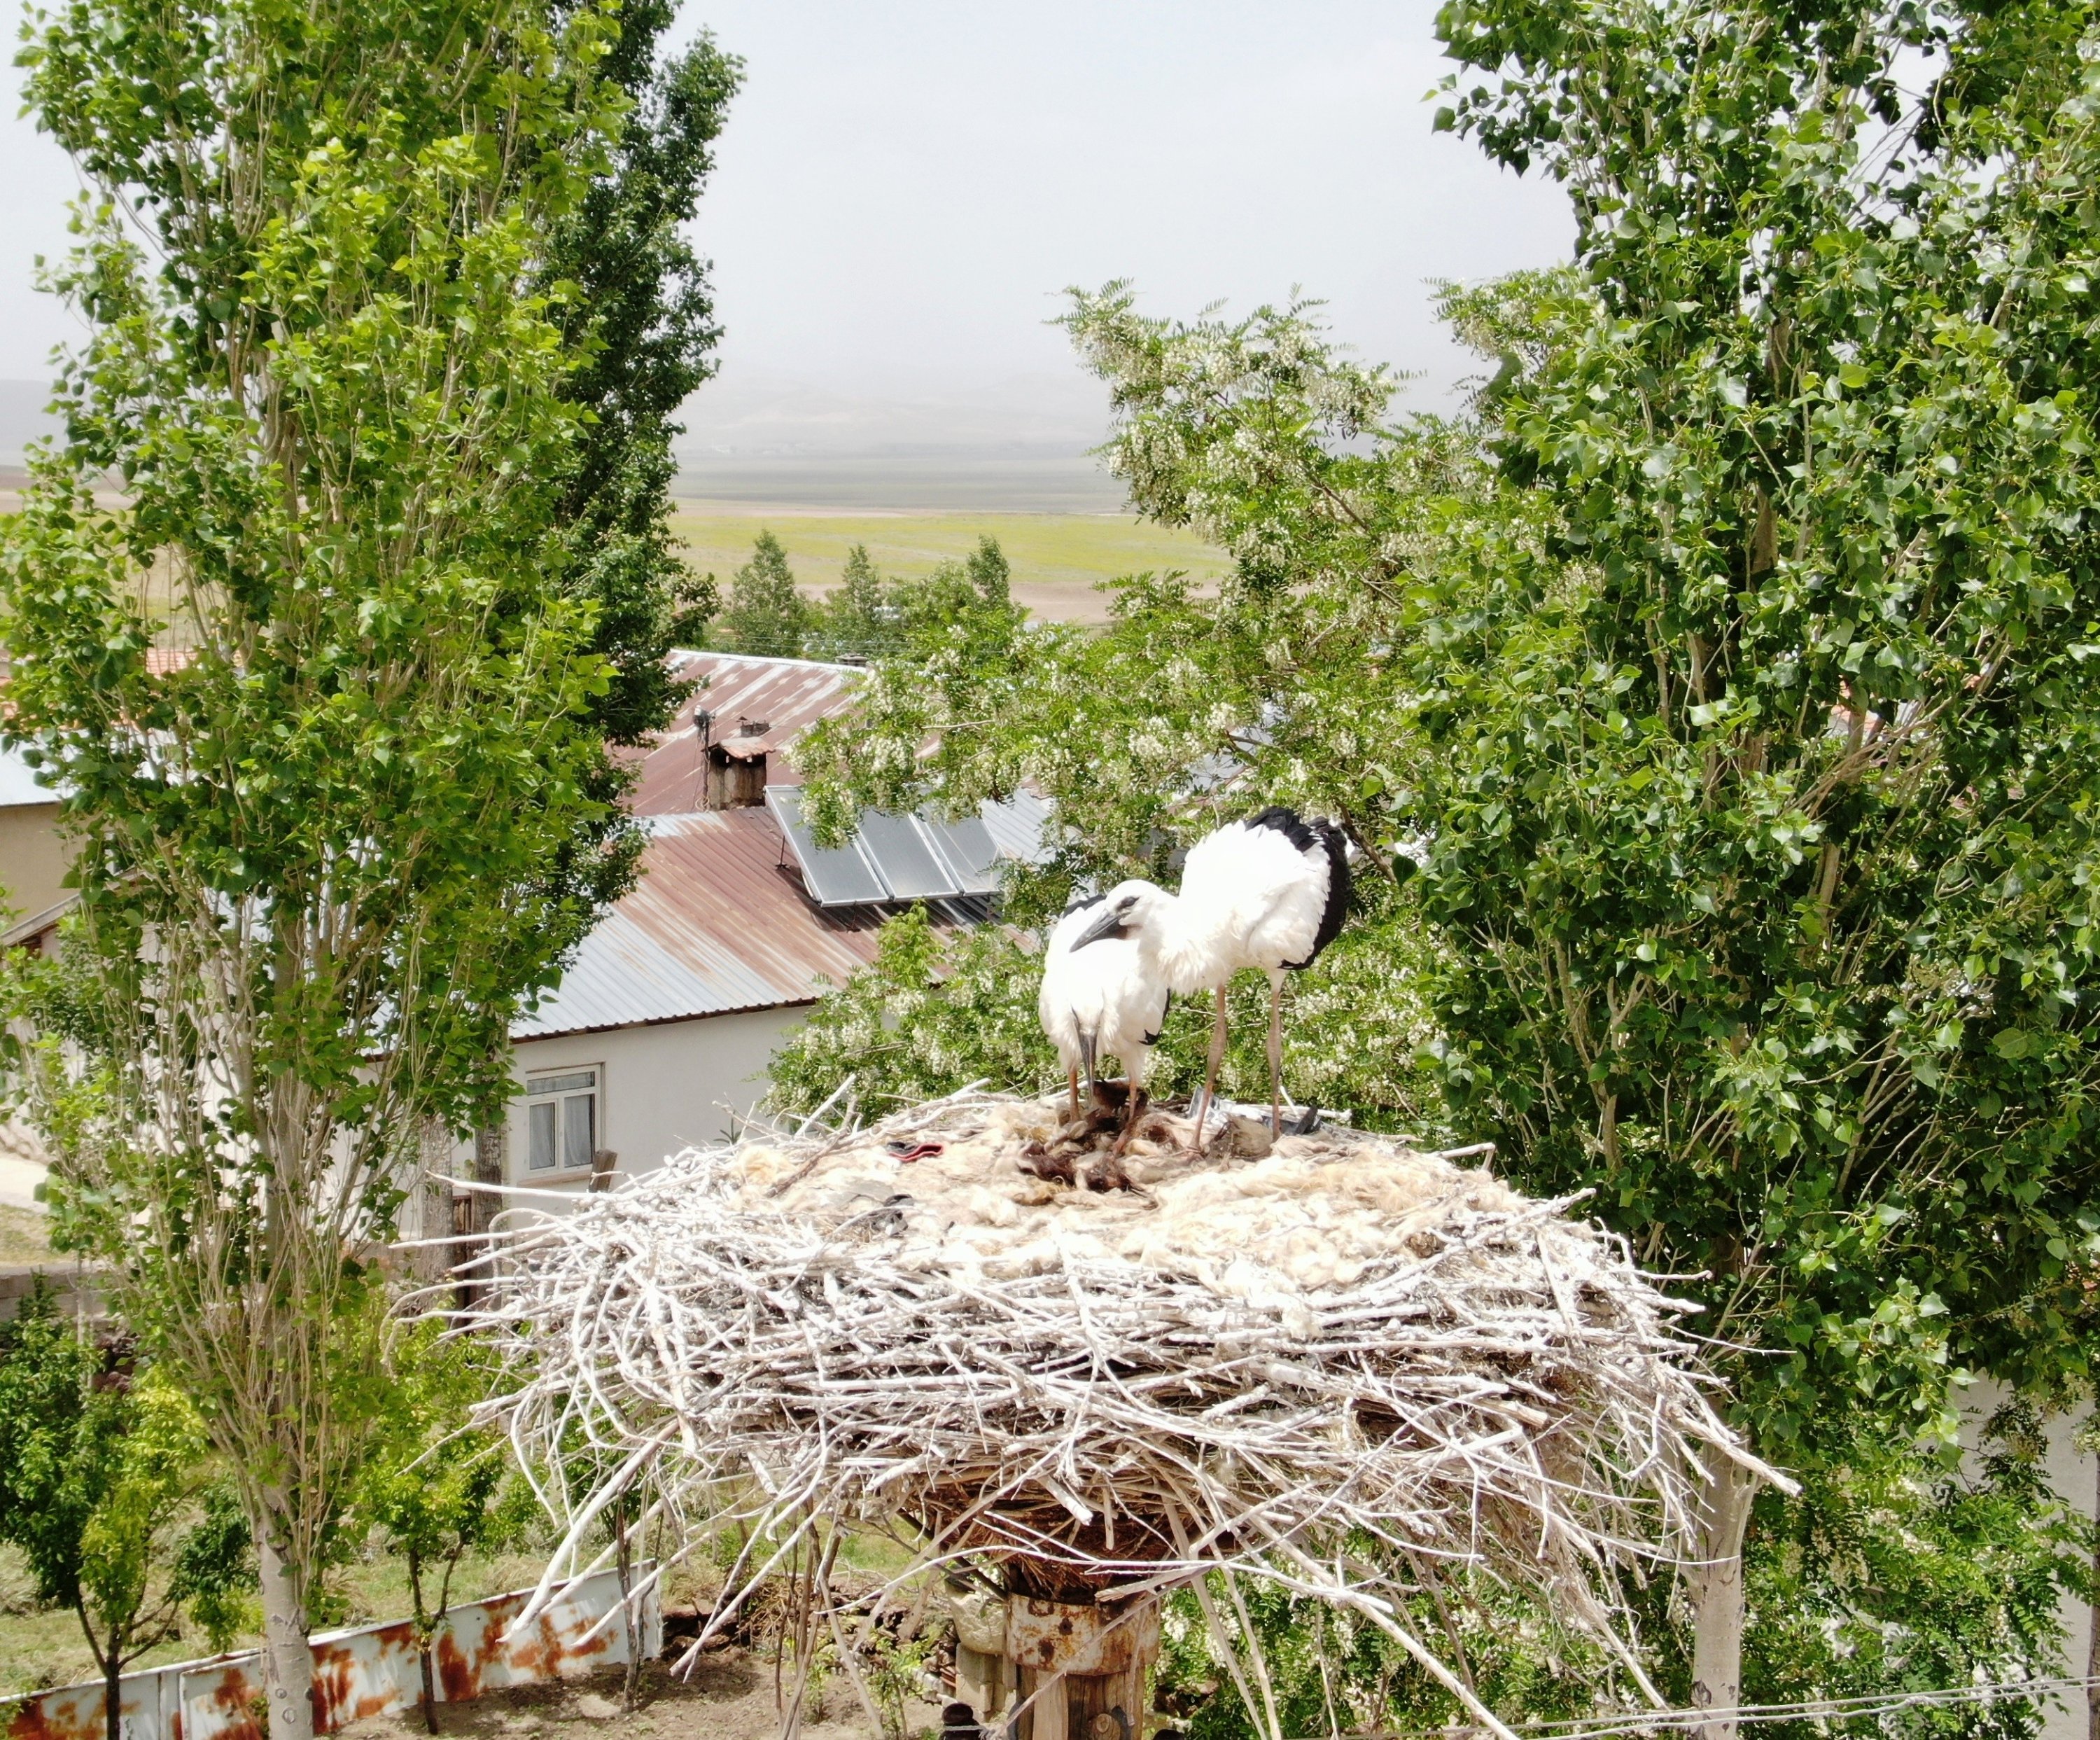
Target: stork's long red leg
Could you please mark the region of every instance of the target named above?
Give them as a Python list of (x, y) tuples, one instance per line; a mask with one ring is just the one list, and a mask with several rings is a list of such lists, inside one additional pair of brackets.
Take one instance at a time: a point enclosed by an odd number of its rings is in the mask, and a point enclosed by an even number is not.
[(1079, 1115), (1079, 1103), (1078, 1093), (1079, 1070), (1074, 1067), (1068, 1071), (1068, 1123), (1076, 1121)]
[(1281, 1137), (1281, 1070), (1282, 1052), (1281, 1000), (1282, 981), (1281, 972), (1271, 974), (1272, 1002), (1268, 1042), (1268, 1053), (1272, 1082), (1272, 1133), (1277, 1138)]
[(1110, 1150), (1110, 1158), (1120, 1157), (1126, 1150), (1135, 1134), (1147, 1103), (1145, 1089), (1133, 1082), (1126, 1103), (1121, 1130)]
[(1190, 1137), (1190, 1153), (1200, 1155), (1202, 1145), (1202, 1128), (1215, 1097), (1215, 1081), (1222, 1063), (1227, 1039), (1226, 991), (1222, 985), (1215, 991), (1215, 1019), (1209, 1053), (1202, 1097), (1194, 1111)]

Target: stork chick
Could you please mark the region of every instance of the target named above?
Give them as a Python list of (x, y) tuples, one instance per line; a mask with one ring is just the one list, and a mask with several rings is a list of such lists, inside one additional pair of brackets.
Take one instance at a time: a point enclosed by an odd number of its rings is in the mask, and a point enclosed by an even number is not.
[(1257, 967), (1268, 975), (1272, 992), (1268, 1049), (1272, 1087), (1272, 1130), (1281, 1135), (1282, 991), (1285, 973), (1306, 968), (1340, 931), (1351, 888), (1344, 837), (1333, 824), (1273, 806), (1251, 819), (1219, 828), (1189, 850), (1178, 896), (1140, 879), (1120, 884), (1103, 899), (1101, 912), (1071, 944), (1074, 953), (1110, 935), (1133, 938), (1147, 974), (1161, 974), (1176, 994), (1210, 990), (1215, 998), (1215, 1018), (1202, 1095), (1192, 1108), (1192, 1146), (1200, 1146), (1202, 1121), (1212, 1101), (1227, 1038), (1226, 987), (1239, 970)]
[(1149, 1049), (1157, 1042), (1170, 995), (1162, 974), (1148, 968), (1135, 941), (1100, 923), (1101, 896), (1075, 902), (1053, 927), (1045, 948), (1043, 975), (1039, 995), (1039, 1016), (1068, 1071), (1068, 1104), (1072, 1119), (1079, 1117), (1078, 1079), (1083, 1067), (1092, 1097), (1099, 1098), (1098, 1059), (1112, 1054), (1123, 1061), (1129, 1086), (1115, 1152), (1122, 1151), (1142, 1111)]

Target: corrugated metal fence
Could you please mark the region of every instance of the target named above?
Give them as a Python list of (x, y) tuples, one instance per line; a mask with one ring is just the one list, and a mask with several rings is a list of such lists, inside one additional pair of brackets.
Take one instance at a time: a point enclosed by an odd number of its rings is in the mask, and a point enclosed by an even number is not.
[[(527, 1627), (514, 1627), (530, 1592), (518, 1592), (450, 1609), (433, 1651), (437, 1695), (441, 1702), (463, 1702), (488, 1690), (571, 1677), (627, 1660), (625, 1627), (615, 1617), (589, 1635), (619, 1604), (618, 1575), (608, 1570), (573, 1584)], [(249, 1652), (126, 1674), (120, 1681), (120, 1712), (126, 1740), (263, 1740), (258, 1705), (262, 1689), (259, 1656)], [(329, 1733), (357, 1720), (415, 1706), (421, 1696), (421, 1668), (410, 1621), (319, 1634), (312, 1639), (315, 1729)], [(9, 1740), (102, 1740), (104, 1733), (104, 1688), (99, 1680), (0, 1702), (0, 1732)], [(661, 1653), (661, 1614), (652, 1592), (643, 1611), (640, 1641), (645, 1659)]]

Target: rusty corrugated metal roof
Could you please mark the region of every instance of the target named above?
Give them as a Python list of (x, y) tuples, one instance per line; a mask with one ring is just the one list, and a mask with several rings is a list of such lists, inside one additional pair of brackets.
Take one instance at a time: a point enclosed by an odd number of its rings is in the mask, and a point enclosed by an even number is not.
[[(733, 743), (739, 757), (766, 751), (769, 784), (798, 780), (783, 753), (801, 729), (843, 709), (863, 673), (854, 667), (810, 660), (751, 656), (720, 651), (677, 651), (671, 658), (677, 676), (702, 680), (704, 687), (684, 704), (673, 723), (642, 755), (640, 775), (629, 803), (633, 814), (664, 816), (693, 811), (703, 801), (704, 756), (694, 719), (698, 710), (711, 713), (713, 740)], [(740, 722), (765, 723), (761, 733), (739, 734)]]
[[(777, 823), (764, 808), (653, 816), (639, 884), (589, 935), (558, 987), (534, 1014), (513, 1025), (513, 1039), (522, 1040), (808, 1003), (874, 958), (876, 931), (886, 912), (874, 907), (821, 909), (809, 899)], [(983, 902), (933, 902), (933, 916), (943, 926), (982, 921), (989, 914)]]

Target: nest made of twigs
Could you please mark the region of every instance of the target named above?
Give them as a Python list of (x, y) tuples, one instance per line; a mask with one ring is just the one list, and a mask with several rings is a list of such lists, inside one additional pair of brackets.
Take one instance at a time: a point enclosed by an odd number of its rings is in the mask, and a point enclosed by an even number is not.
[[(1354, 1133), (1283, 1137), (1264, 1159), (1187, 1158), (1172, 1117), (1132, 1146), (1114, 1188), (1061, 1184), (1039, 1172), (1061, 1120), (1057, 1106), (969, 1091), (857, 1130), (752, 1131), (735, 1145), (687, 1151), (602, 1196), (508, 1212), (503, 1256), (470, 1315), (512, 1349), (515, 1387), (490, 1405), (571, 1532), (549, 1582), (579, 1566), (584, 1533), (614, 1495), (629, 1491), (687, 1541), (739, 1523), (746, 1544), (716, 1619), (725, 1623), (746, 1588), (840, 1519), (898, 1525), (927, 1560), (996, 1564), (1009, 1588), (1065, 1598), (1128, 1598), (1222, 1568), (1348, 1605), (1440, 1667), (1405, 1623), (1405, 1595), (1458, 1566), (1485, 1568), (1615, 1639), (1607, 1566), (1679, 1556), (1693, 1532), (1701, 1452), (1745, 1456), (1719, 1418), (1675, 1302), (1603, 1230), (1446, 1158)], [(567, 1483), (579, 1443), (598, 1450), (589, 1490)]]

